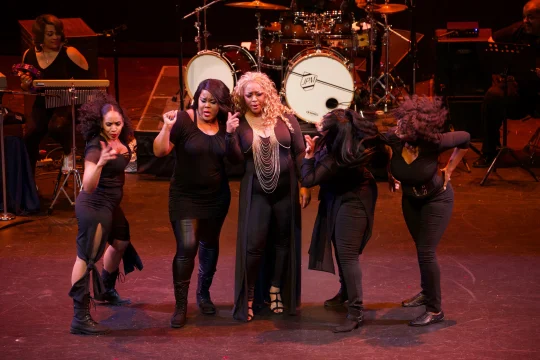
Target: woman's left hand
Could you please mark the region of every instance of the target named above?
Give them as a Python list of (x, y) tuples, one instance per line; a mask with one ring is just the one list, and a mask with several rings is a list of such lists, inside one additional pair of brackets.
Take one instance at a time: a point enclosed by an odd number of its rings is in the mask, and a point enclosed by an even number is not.
[(316, 142), (319, 137), (317, 136), (316, 136), (312, 138), (308, 135), (304, 135), (305, 141), (306, 141), (305, 158), (308, 159), (312, 158), (314, 154), (315, 150), (315, 146)]
[(441, 174), (443, 178), (443, 188), (445, 191), (448, 183), (451, 179), (451, 172), (448, 171), (447, 168), (443, 168), (445, 169), (441, 169)]
[(304, 208), (308, 206), (311, 200), (311, 193), (310, 189), (303, 187), (301, 187), (300, 190), (300, 203), (302, 208)]

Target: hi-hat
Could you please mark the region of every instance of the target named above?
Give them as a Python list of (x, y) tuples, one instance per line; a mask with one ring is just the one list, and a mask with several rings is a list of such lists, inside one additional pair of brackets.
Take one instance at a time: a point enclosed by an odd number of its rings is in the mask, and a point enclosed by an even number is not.
[(275, 4), (267, 3), (261, 1), (255, 0), (257, 1), (245, 2), (237, 2), (224, 4), (227, 6), (245, 8), (251, 8), (265, 10), (289, 10), (289, 8), (284, 6)]
[(377, 13), (384, 14), (392, 14), (401, 12), (407, 9), (407, 6), (402, 4), (384, 4), (386, 5), (382, 5), (375, 7), (373, 11)]

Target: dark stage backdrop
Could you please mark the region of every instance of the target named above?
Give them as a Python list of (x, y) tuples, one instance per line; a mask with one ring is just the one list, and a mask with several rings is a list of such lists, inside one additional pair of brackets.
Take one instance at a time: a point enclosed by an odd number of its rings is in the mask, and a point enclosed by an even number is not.
[[(0, 55), (18, 55), (22, 52), (18, 19), (33, 19), (41, 13), (51, 13), (61, 18), (80, 17), (97, 33), (124, 24), (128, 28), (117, 36), (117, 50), (120, 56), (176, 56), (178, 52), (180, 17), (175, 8), (180, 4), (180, 13), (185, 15), (203, 4), (203, 0), (165, 0), (139, 1), (119, 1), (89, 0), (85, 1), (69, 0), (50, 1), (16, 2), (7, 1), (0, 8)], [(522, 7), (526, 1), (460, 0), (417, 0), (417, 31), (426, 35), (419, 45), (420, 66), (425, 69), (432, 69), (433, 40), (434, 30), (445, 27), (447, 21), (478, 21), (482, 28), (498, 29), (521, 19)], [(217, 3), (210, 7), (207, 13), (208, 29), (211, 34), (209, 41), (210, 48), (220, 44), (238, 44), (242, 41), (254, 40), (257, 36), (256, 29), (255, 10), (229, 7), (222, 3)], [(194, 55), (195, 47), (193, 41), (196, 33), (193, 24), (195, 20), (194, 16), (182, 23), (185, 56)], [(407, 11), (389, 16), (389, 21), (396, 29), (410, 29), (410, 17)], [(110, 38), (99, 38), (100, 56), (110, 56), (112, 52), (112, 43)], [(266, 21), (278, 21), (279, 11), (262, 10), (262, 19)], [(269, 0), (269, 2), (288, 6), (291, 2), (287, 0)], [(404, 0), (397, 0), (390, 3), (404, 3)]]

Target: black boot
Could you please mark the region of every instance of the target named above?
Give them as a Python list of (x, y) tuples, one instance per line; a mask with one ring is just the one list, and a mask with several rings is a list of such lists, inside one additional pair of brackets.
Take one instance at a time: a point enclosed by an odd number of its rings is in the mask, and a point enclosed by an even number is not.
[(109, 333), (110, 329), (100, 324), (93, 320), (90, 313), (90, 294), (85, 294), (82, 301), (78, 301), (74, 299), (74, 316), (71, 325), (70, 332), (73, 334), (96, 335), (101, 335)]
[(119, 275), (119, 270), (110, 273), (103, 268), (101, 275), (105, 288), (105, 292), (102, 294), (95, 295), (95, 300), (105, 302), (110, 305), (122, 305), (131, 303), (129, 299), (122, 299), (116, 290), (115, 287), (116, 280)]
[(333, 331), (334, 333), (349, 332), (357, 328), (362, 325), (363, 319), (363, 310), (349, 309), (347, 316), (343, 324), (337, 327)]
[(214, 315), (216, 312), (216, 308), (211, 300), (209, 290), (211, 284), (214, 276), (209, 277), (205, 277), (199, 272), (198, 281), (198, 285), (196, 295), (197, 303), (199, 307), (202, 314), (209, 315)]
[(170, 322), (172, 328), (180, 328), (184, 326), (186, 322), (187, 306), (187, 299), (190, 281), (174, 281), (174, 291), (176, 303), (174, 312)]
[(348, 296), (346, 290), (344, 290), (343, 286), (342, 286), (334, 297), (325, 301), (324, 304), (325, 307), (334, 307), (343, 306), (347, 300)]

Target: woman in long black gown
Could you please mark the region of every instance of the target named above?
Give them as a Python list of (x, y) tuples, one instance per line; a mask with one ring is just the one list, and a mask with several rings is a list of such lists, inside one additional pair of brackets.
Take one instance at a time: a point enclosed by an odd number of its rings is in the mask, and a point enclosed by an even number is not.
[[(135, 268), (142, 269), (142, 264), (130, 241), (129, 224), (120, 206), (123, 195), (123, 187), (125, 180), (124, 171), (130, 160), (131, 152), (128, 143), (132, 130), (131, 122), (114, 98), (102, 93), (92, 102), (83, 105), (80, 110), (81, 130), (86, 141), (83, 188), (76, 200), (75, 210), (78, 221), (77, 256), (72, 273), (72, 287), (69, 293), (74, 302), (74, 315), (71, 326), (71, 333), (96, 335), (107, 333), (109, 329), (93, 320), (90, 314), (90, 274), (92, 274), (94, 294), (95, 298), (115, 304), (127, 302), (118, 296), (114, 286), (119, 270), (120, 261), (123, 260), (126, 274)], [(95, 266), (104, 253), (103, 282)], [(105, 252), (106, 243), (111, 244)]]
[(275, 85), (266, 74), (257, 72), (248, 72), (241, 77), (233, 92), (233, 102), (242, 114), (240, 118), (229, 121), (226, 140), (234, 162), (245, 163), (245, 172), (241, 182), (240, 193), (233, 318), (242, 321), (249, 321), (253, 319), (253, 303), (260, 304), (270, 300), (270, 309), (273, 313), (280, 314), (286, 310), (290, 314), (295, 314), (300, 300), (300, 265), (301, 261), (300, 216), (300, 200), (304, 208), (310, 202), (310, 193), (308, 189), (299, 189), (300, 166), (305, 147), (300, 127), (291, 110), (281, 104)]
[(374, 213), (377, 196), (377, 186), (372, 174), (365, 168), (376, 149), (384, 149), (377, 135), (378, 131), (374, 123), (361, 117), (351, 109), (338, 109), (327, 114), (318, 126), (319, 132), (324, 136), (316, 143), (318, 137), (312, 138), (306, 134), (306, 153), (302, 166), (302, 186), (309, 187), (320, 185), (319, 207), (311, 241), (309, 269), (334, 273), (331, 243), (336, 251), (336, 258), (341, 282), (345, 289), (342, 293), (348, 299), (348, 313), (344, 323), (334, 329), (334, 333), (352, 331), (363, 323), (363, 302), (362, 275), (359, 257), (371, 236), (374, 218)]
[[(395, 191), (397, 182), (401, 182), (402, 194), (402, 210), (409, 231), (415, 243), (420, 270), (422, 291), (413, 297), (402, 302), (403, 307), (412, 307), (425, 305), (426, 312), (410, 322), (409, 326), (423, 326), (442, 321), (444, 317), (441, 304), (440, 270), (436, 255), (436, 249), (450, 221), (454, 202), (454, 191), (449, 181), (452, 173), (468, 150), (470, 139), (469, 133), (463, 131), (443, 132), (447, 112), (441, 105), (441, 100), (424, 98), (413, 96), (402, 103), (396, 111), (397, 127), (390, 129), (386, 135), (387, 141), (392, 150), (392, 155), (389, 168), (390, 190)], [(440, 153), (453, 148), (454, 150), (445, 168), (438, 172), (438, 161)]]
[(177, 248), (172, 264), (174, 291), (176, 303), (175, 310), (171, 320), (171, 327), (178, 328), (185, 326), (187, 311), (187, 299), (190, 280), (194, 267), (194, 260), (198, 250), (199, 258), (198, 285), (196, 295), (198, 306), (203, 314), (211, 315), (216, 313), (216, 308), (211, 299), (209, 290), (216, 270), (219, 252), (219, 238), (221, 229), (230, 204), (230, 191), (224, 161), (226, 155), (225, 128), (227, 119), (234, 120), (238, 114), (230, 114), (231, 102), (229, 90), (222, 81), (208, 78), (200, 83), (194, 95), (192, 108), (181, 112), (174, 110), (163, 115), (164, 124), (159, 134), (154, 141), (154, 154), (159, 157), (165, 156), (174, 150), (176, 157), (176, 162), (170, 186), (169, 197), (169, 217), (176, 240)]

